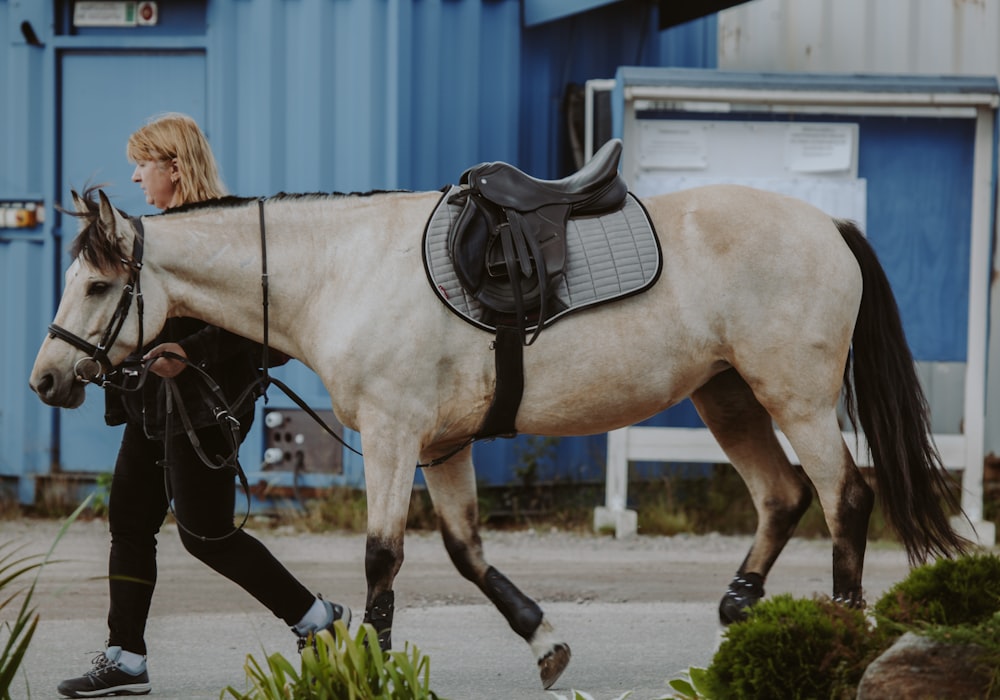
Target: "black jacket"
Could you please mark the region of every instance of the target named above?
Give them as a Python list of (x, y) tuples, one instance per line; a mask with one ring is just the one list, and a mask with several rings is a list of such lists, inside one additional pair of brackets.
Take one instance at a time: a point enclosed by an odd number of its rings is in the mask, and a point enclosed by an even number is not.
[[(161, 334), (145, 347), (143, 353), (164, 342), (176, 342), (184, 349), (189, 361), (207, 372), (219, 386), (227, 402), (234, 402), (261, 374), (262, 345), (199, 320), (188, 318), (168, 319)], [(164, 439), (166, 417), (166, 388), (162, 378), (150, 372), (141, 391), (123, 392), (109, 387), (106, 391), (105, 421), (109, 425), (132, 424), (143, 428), (147, 436), (153, 439)], [(199, 428), (217, 424), (214, 408), (215, 401), (206, 402), (205, 384), (200, 374), (189, 368), (174, 378), (193, 427)], [(252, 414), (254, 401), (261, 394), (258, 386), (237, 406), (231, 406), (233, 416), (242, 419)], [(129, 376), (117, 369), (111, 378), (113, 384), (123, 384), (126, 388), (138, 384), (138, 376)], [(175, 408), (171, 433), (175, 435), (184, 432), (183, 424)]]

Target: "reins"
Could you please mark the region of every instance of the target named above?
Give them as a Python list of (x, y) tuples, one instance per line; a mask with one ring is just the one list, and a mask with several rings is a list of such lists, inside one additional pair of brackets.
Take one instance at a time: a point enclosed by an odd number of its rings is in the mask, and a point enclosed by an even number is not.
[(265, 198), (258, 198), (258, 214), (261, 254), (261, 277), (263, 324), (262, 335), (262, 375), (241, 394), (236, 403), (239, 404), (256, 386), (260, 386), (266, 405), (268, 401), (267, 390), (273, 383), (340, 444), (355, 454), (363, 457), (362, 453), (348, 444), (300, 397), (282, 381), (271, 376), (269, 370), (269, 277), (267, 261), (266, 227), (264, 209)]
[[(179, 528), (198, 540), (211, 542), (225, 540), (243, 528), (248, 520), (251, 510), (251, 501), (248, 479), (238, 459), (241, 423), (233, 414), (220, 387), (209, 374), (186, 358), (171, 352), (164, 352), (144, 364), (139, 384), (134, 390), (140, 390), (154, 361), (161, 358), (173, 359), (185, 363), (188, 372), (194, 370), (201, 379), (214, 401), (201, 389), (202, 396), (227, 440), (230, 451), (228, 456), (216, 455), (218, 462), (214, 462), (203, 450), (195, 428), (192, 423), (176, 382), (173, 378), (162, 378), (165, 389), (164, 458), (159, 463), (164, 473), (164, 485), (169, 507)], [(168, 472), (171, 464), (171, 440), (175, 408), (192, 448), (205, 466), (213, 470), (232, 469), (238, 477), (246, 499), (246, 509), (239, 524), (223, 535), (209, 536), (199, 534), (186, 527), (174, 508)]]

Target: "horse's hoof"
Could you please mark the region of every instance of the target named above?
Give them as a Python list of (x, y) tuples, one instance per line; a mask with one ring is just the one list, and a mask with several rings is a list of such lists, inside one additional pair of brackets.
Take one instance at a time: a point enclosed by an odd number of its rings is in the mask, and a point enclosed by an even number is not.
[(548, 689), (557, 681), (567, 666), (571, 657), (570, 647), (564, 643), (560, 643), (538, 661), (543, 688)]
[(754, 573), (748, 573), (735, 577), (730, 584), (728, 590), (720, 603), (719, 610), (720, 621), (723, 626), (743, 621), (747, 618), (747, 610), (764, 597), (763, 577)]

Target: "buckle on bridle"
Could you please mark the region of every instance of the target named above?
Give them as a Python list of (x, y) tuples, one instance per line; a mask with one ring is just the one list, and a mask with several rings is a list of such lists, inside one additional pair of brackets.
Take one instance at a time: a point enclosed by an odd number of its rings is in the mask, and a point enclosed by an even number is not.
[(231, 429), (239, 429), (240, 425), (240, 421), (226, 409), (219, 407), (215, 407), (214, 412), (215, 420), (220, 424), (227, 420), (231, 424)]

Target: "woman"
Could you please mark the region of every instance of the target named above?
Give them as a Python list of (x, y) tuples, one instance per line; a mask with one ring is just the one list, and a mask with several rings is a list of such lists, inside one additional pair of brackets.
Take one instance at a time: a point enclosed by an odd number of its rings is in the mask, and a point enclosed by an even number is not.
[[(165, 385), (161, 377), (175, 380), (205, 456), (228, 455), (233, 451), (231, 438), (225, 434), (212, 407), (202, 398), (201, 378), (182, 361), (161, 355), (168, 352), (185, 358), (211, 375), (229, 401), (240, 395), (259, 377), (260, 345), (195, 319), (174, 317), (144, 351), (143, 361), (153, 360), (142, 391), (126, 392), (109, 389), (106, 394), (106, 423), (125, 426), (113, 476), (109, 505), (111, 544), (109, 562), (110, 607), (108, 648), (94, 659), (94, 669), (59, 684), (59, 692), (72, 698), (150, 693), (144, 632), (156, 579), (156, 535), (166, 515), (171, 498), (185, 549), (215, 570), (241, 586), (285, 622), (298, 634), (300, 649), (317, 630), (330, 629), (338, 618), (350, 623), (351, 610), (313, 595), (256, 539), (233, 525), (236, 494), (233, 469), (209, 469), (197, 454), (179, 419), (174, 421), (170, 436), (166, 434)], [(131, 179), (142, 187), (148, 203), (162, 210), (226, 195), (211, 149), (196, 122), (183, 114), (168, 114), (155, 119), (130, 136), (126, 156), (137, 165)], [(255, 393), (231, 410), (238, 421), (239, 442), (245, 438), (254, 417)], [(115, 382), (137, 382), (119, 372)], [(170, 460), (164, 469), (165, 447)]]

